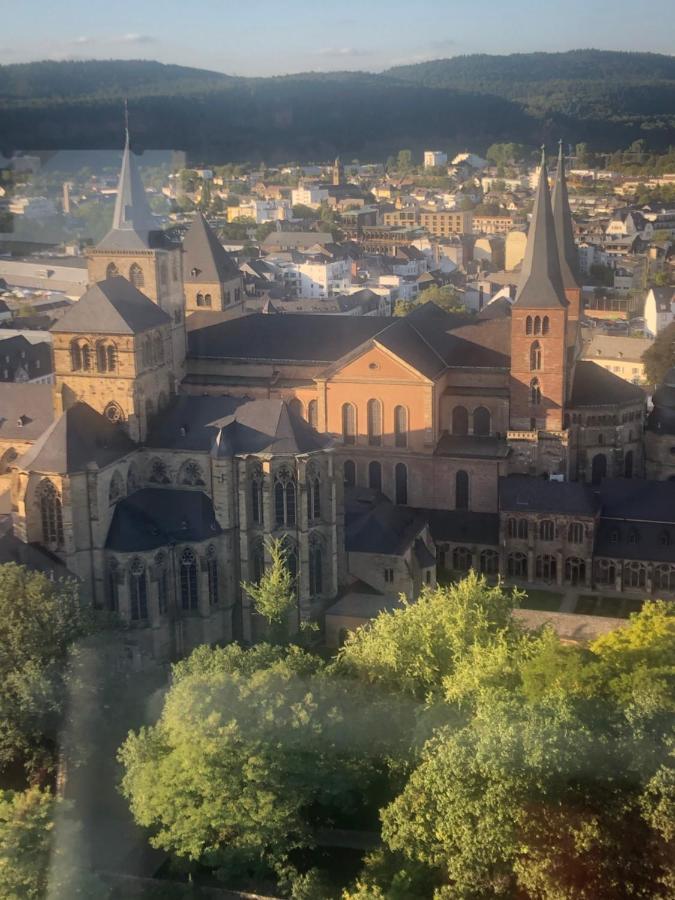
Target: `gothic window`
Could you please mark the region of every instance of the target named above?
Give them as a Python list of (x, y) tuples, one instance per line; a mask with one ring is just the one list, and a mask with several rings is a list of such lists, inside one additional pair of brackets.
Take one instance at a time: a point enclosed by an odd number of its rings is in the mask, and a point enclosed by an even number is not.
[(204, 295), (204, 304), (207, 308), (212, 306), (212, 296), (209, 292)]
[(303, 406), (301, 401), (297, 398), (294, 398), (289, 401), (288, 406), (289, 410), (295, 415), (300, 418), (303, 418)]
[(382, 475), (381, 464), (377, 461), (370, 461), (368, 469), (369, 483), (369, 487), (374, 490), (378, 491), (382, 491)]
[(522, 578), (527, 577), (527, 556), (523, 553), (510, 553), (507, 558), (507, 574), (511, 577)]
[(452, 559), (453, 571), (466, 572), (472, 567), (472, 553), (467, 547), (457, 547), (453, 549)]
[(109, 486), (108, 498), (109, 504), (113, 504), (123, 496), (124, 492), (124, 480), (120, 472), (117, 469), (113, 474)]
[(534, 334), (539, 336), (542, 332), (542, 325), (540, 316), (535, 316), (534, 321)]
[(456, 473), (455, 480), (455, 508), (459, 510), (469, 510), (469, 476), (466, 471), (461, 470)]
[(555, 582), (557, 575), (557, 561), (555, 556), (548, 554), (536, 557), (536, 579), (548, 582)]
[(129, 273), (129, 280), (137, 289), (141, 289), (144, 285), (144, 276), (143, 271), (137, 263), (133, 263), (130, 268)]
[(406, 408), (402, 406), (396, 406), (394, 410), (394, 423), (395, 445), (397, 447), (403, 448), (407, 446), (408, 438), (408, 416)]
[(475, 409), (473, 415), (473, 431), (474, 435), (485, 436), (489, 436), (491, 429), (491, 418), (490, 411), (486, 408), (481, 406)]
[(307, 419), (310, 425), (314, 428), (318, 428), (318, 401), (314, 399), (309, 401), (307, 408)]
[(541, 404), (541, 390), (539, 382), (537, 378), (533, 378), (530, 383), (530, 404), (533, 406), (537, 406)]
[(395, 501), (397, 504), (404, 505), (408, 503), (407, 468), (404, 463), (398, 462), (395, 467)]
[(595, 570), (596, 581), (601, 584), (605, 584), (614, 585), (616, 578), (616, 565), (612, 560), (601, 559), (596, 562), (596, 572)]
[(624, 564), (623, 577), (624, 587), (631, 588), (644, 588), (646, 583), (646, 568), (645, 564), (638, 561), (632, 561)]
[(539, 539), (543, 541), (553, 541), (555, 533), (554, 524), (553, 520), (542, 520), (539, 524)]
[(91, 371), (92, 367), (92, 351), (88, 342), (80, 342), (81, 364), (81, 368), (85, 371)]
[(214, 606), (218, 605), (219, 599), (219, 578), (217, 554), (214, 546), (209, 546), (207, 553), (207, 571), (208, 587), (209, 605)]
[(584, 539), (584, 527), (582, 523), (576, 522), (571, 522), (568, 527), (568, 542), (578, 544), (582, 543)]
[(345, 486), (352, 487), (356, 485), (356, 463), (352, 460), (346, 460), (344, 464), (343, 470), (344, 482)]
[(115, 559), (111, 559), (108, 565), (106, 573), (106, 608), (111, 612), (115, 613), (119, 612), (119, 580), (120, 576), (118, 563)]
[(296, 525), (296, 485), (294, 477), (289, 467), (283, 466), (277, 472), (275, 476), (274, 494), (275, 506), (275, 521), (277, 525)]
[(156, 484), (166, 484), (170, 483), (167, 467), (164, 461), (159, 458), (151, 459), (149, 481)]
[(452, 416), (452, 434), (463, 436), (468, 434), (468, 410), (463, 406), (457, 406), (453, 409)]
[(205, 484), (203, 473), (199, 464), (193, 460), (188, 460), (181, 466), (178, 480), (180, 484), (190, 486), (204, 486)]
[(135, 463), (131, 461), (127, 473), (127, 495), (131, 494), (139, 488), (140, 484), (140, 479), (138, 469)]
[(153, 357), (155, 365), (160, 364), (164, 361), (164, 349), (161, 333), (156, 333), (153, 337)]
[(250, 485), (251, 497), (251, 516), (253, 524), (259, 525), (263, 525), (263, 481), (262, 470), (258, 467), (252, 474)]
[(523, 540), (528, 538), (528, 519), (512, 517), (508, 519), (507, 526), (508, 536), (511, 538)]
[(106, 278), (115, 277), (119, 275), (119, 270), (114, 262), (110, 262), (106, 269)]
[(130, 617), (132, 621), (144, 621), (148, 618), (147, 595), (147, 580), (145, 566), (142, 560), (138, 557), (131, 561), (129, 572), (129, 587), (130, 609)]
[(320, 480), (317, 474), (310, 472), (307, 481), (307, 512), (309, 521), (315, 521), (321, 519), (321, 501)]
[(567, 558), (565, 562), (565, 579), (569, 582), (574, 585), (582, 583), (585, 579), (585, 561), (580, 558)]
[(499, 554), (496, 550), (486, 549), (480, 552), (479, 564), (481, 573), (487, 575), (497, 575), (499, 570)]
[(196, 303), (198, 307), (204, 307), (205, 303), (204, 302), (204, 297), (203, 293), (199, 292), (198, 292), (196, 296)]
[(70, 345), (71, 365), (72, 371), (80, 371), (83, 367), (82, 347), (78, 340), (73, 340)]
[(532, 316), (528, 315), (526, 319), (526, 333), (527, 335), (531, 335), (533, 331), (533, 321)]
[(654, 571), (654, 585), (655, 589), (671, 592), (675, 592), (675, 566), (667, 564), (661, 564), (656, 567)]
[(251, 569), (250, 573), (253, 583), (258, 584), (260, 581), (264, 573), (265, 564), (264, 557), (264, 547), (262, 541), (258, 541), (251, 547)]
[(197, 561), (194, 551), (187, 547), (181, 555), (180, 562), (181, 603), (183, 611), (194, 610), (198, 609), (199, 601)]
[(165, 554), (161, 551), (156, 554), (154, 561), (157, 571), (158, 601), (159, 615), (165, 615), (168, 613), (169, 603), (169, 578)]
[(310, 595), (315, 596), (320, 595), (323, 590), (323, 553), (320, 539), (315, 535), (311, 535), (309, 546), (309, 587)]
[(294, 591), (296, 594), (299, 588), (298, 569), (298, 550), (294, 542), (285, 541), (285, 564), (291, 576), (292, 582), (294, 586)]
[(592, 484), (599, 484), (607, 474), (607, 457), (601, 453), (595, 455), (593, 458), (591, 468), (591, 478)]
[(356, 440), (356, 416), (355, 407), (350, 403), (345, 403), (342, 407), (342, 430), (343, 442), (346, 444), (355, 444)]
[(380, 446), (382, 437), (382, 410), (380, 402), (375, 399), (370, 399), (367, 404), (367, 417), (368, 441), (371, 446)]
[(111, 422), (116, 424), (123, 421), (124, 416), (121, 408), (116, 402), (109, 402), (104, 410), (104, 416)]
[(544, 316), (542, 323), (542, 334), (547, 335), (550, 330), (550, 321), (548, 316)]
[(39, 486), (38, 493), (41, 514), (42, 534), (42, 540), (44, 544), (62, 547), (64, 543), (64, 537), (61, 499), (55, 486), (49, 479), (45, 479)]
[(530, 371), (539, 371), (542, 367), (542, 352), (540, 343), (536, 341), (532, 343), (530, 350)]

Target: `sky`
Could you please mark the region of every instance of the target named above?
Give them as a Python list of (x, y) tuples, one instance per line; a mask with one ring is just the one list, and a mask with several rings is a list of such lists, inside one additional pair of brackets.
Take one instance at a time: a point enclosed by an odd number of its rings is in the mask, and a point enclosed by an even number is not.
[(282, 74), (304, 71), (363, 70), (380, 71), (390, 66), (472, 53), (506, 53), (587, 48), (652, 51), (672, 54), (675, 49), (675, 0), (456, 0), (218, 0), (39, 0), (0, 0), (0, 64), (44, 59), (149, 59), (246, 76)]

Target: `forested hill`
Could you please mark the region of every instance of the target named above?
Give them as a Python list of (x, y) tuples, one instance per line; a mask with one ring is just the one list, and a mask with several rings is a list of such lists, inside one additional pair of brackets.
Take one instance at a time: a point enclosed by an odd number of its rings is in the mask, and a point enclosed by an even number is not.
[(309, 73), (273, 78), (239, 78), (214, 72), (147, 61), (69, 61), (0, 66), (0, 150), (118, 147), (120, 140), (123, 98), (128, 96), (135, 147), (186, 149), (193, 161), (327, 159), (339, 151), (345, 158), (382, 159), (403, 146), (419, 152), (429, 145), (457, 151), (468, 146), (480, 152), (495, 141), (515, 141), (537, 145), (546, 140), (587, 141), (593, 148), (612, 150), (644, 137), (650, 149), (659, 150), (675, 143), (675, 59), (666, 55), (585, 50), (554, 54), (475, 55), (394, 68), (378, 75), (363, 72)]

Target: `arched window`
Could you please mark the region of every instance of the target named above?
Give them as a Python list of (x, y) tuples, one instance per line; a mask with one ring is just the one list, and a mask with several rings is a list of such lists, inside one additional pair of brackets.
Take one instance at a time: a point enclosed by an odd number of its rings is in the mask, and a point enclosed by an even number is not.
[(453, 408), (452, 417), (452, 435), (468, 435), (468, 410), (463, 406), (457, 406)]
[(469, 510), (469, 476), (466, 471), (461, 470), (456, 473), (455, 480), (455, 508), (459, 510)]
[(398, 462), (395, 467), (395, 500), (396, 504), (404, 505), (408, 503), (407, 468), (404, 463)]
[(542, 323), (542, 334), (547, 335), (550, 330), (550, 321), (548, 316), (544, 316)]
[(143, 271), (137, 263), (132, 263), (129, 270), (129, 280), (137, 289), (141, 289), (144, 285), (144, 276)]
[(155, 555), (154, 561), (157, 578), (158, 610), (162, 617), (168, 613), (169, 605), (169, 576), (165, 552), (161, 551)]
[(212, 306), (212, 296), (209, 292), (204, 295), (204, 304), (207, 308)]
[(314, 428), (318, 428), (318, 401), (315, 399), (313, 399), (308, 402), (307, 411), (307, 419), (309, 424)]
[(167, 467), (164, 461), (159, 458), (152, 458), (150, 465), (149, 481), (156, 484), (166, 484), (170, 483)]
[(71, 365), (72, 371), (80, 371), (83, 367), (82, 352), (80, 344), (77, 340), (72, 340), (70, 345)]
[(345, 486), (353, 487), (356, 483), (356, 463), (352, 460), (346, 460), (344, 464), (343, 470), (344, 482)]
[(394, 412), (394, 422), (395, 446), (402, 448), (407, 447), (408, 437), (408, 416), (406, 408), (400, 405), (395, 407)]
[(350, 403), (345, 403), (342, 407), (342, 429), (343, 443), (353, 445), (356, 441), (356, 414), (355, 407)]
[(473, 431), (474, 435), (485, 436), (489, 436), (491, 429), (491, 417), (490, 412), (486, 407), (480, 406), (475, 409), (473, 415)]
[(671, 593), (675, 591), (675, 566), (668, 564), (662, 564), (655, 567), (654, 574), (654, 588), (657, 590), (667, 591)]
[(370, 461), (368, 470), (369, 480), (369, 487), (380, 492), (382, 489), (382, 475), (381, 464), (377, 461)]
[(531, 346), (530, 351), (530, 371), (539, 371), (542, 366), (542, 350), (539, 341), (534, 341)]
[(542, 330), (541, 318), (537, 315), (534, 319), (534, 335), (540, 335)]
[(196, 295), (196, 304), (198, 307), (202, 307), (205, 305), (204, 301), (204, 297), (203, 293), (199, 292)]
[(479, 564), (481, 574), (490, 575), (497, 575), (499, 571), (499, 553), (495, 550), (489, 549), (485, 549), (480, 553)]
[(209, 605), (213, 607), (219, 604), (219, 578), (217, 554), (214, 546), (209, 546), (207, 550), (207, 562), (206, 562), (208, 586)]
[(124, 479), (120, 472), (117, 469), (113, 474), (110, 482), (108, 496), (109, 504), (113, 504), (124, 495)]
[(110, 262), (107, 266), (106, 271), (106, 278), (116, 277), (119, 276), (119, 270), (114, 262)]
[(39, 485), (38, 494), (41, 514), (42, 534), (42, 543), (57, 547), (62, 547), (64, 543), (64, 536), (61, 498), (54, 484), (47, 478)]
[(601, 559), (596, 561), (595, 570), (595, 578), (597, 583), (615, 585), (616, 577), (616, 565), (613, 560)]
[(584, 537), (584, 528), (583, 523), (577, 522), (571, 522), (568, 527), (568, 542), (578, 544), (583, 543)]
[(105, 600), (108, 611), (115, 613), (119, 612), (119, 581), (120, 577), (119, 566), (115, 559), (111, 559), (108, 565), (106, 573), (106, 596)]
[(533, 320), (531, 315), (526, 316), (526, 334), (530, 336), (533, 332)]
[(127, 473), (127, 495), (131, 494), (139, 488), (140, 482), (139, 472), (136, 464), (132, 461), (129, 466)]
[(251, 564), (250, 575), (253, 583), (258, 584), (262, 578), (265, 569), (264, 548), (262, 541), (258, 541), (251, 547)]
[(528, 538), (528, 519), (512, 517), (508, 519), (507, 525), (508, 535), (511, 538), (523, 540)]
[(634, 451), (630, 450), (626, 452), (624, 459), (624, 477), (628, 478), (632, 478), (633, 474), (633, 452)]
[(309, 587), (310, 595), (315, 596), (320, 595), (323, 590), (323, 554), (320, 540), (316, 535), (311, 535), (309, 546)]
[(541, 391), (539, 382), (537, 378), (533, 378), (530, 383), (530, 403), (532, 406), (536, 406), (540, 405), (541, 401)]
[(624, 563), (623, 572), (623, 585), (627, 588), (644, 588), (646, 583), (646, 565), (635, 560), (630, 562)]
[(91, 371), (92, 367), (92, 351), (88, 342), (80, 342), (81, 366), (82, 370), (87, 371)]
[(198, 609), (199, 601), (198, 576), (197, 569), (197, 560), (194, 551), (187, 547), (181, 555), (180, 562), (181, 604), (183, 610), (194, 610)]
[(120, 406), (115, 402), (111, 402), (106, 405), (103, 415), (112, 423), (116, 424), (124, 420), (123, 412)]
[(507, 558), (507, 572), (508, 576), (518, 578), (523, 578), (527, 577), (527, 556), (523, 553), (510, 553)]
[(277, 525), (295, 525), (296, 521), (296, 486), (293, 474), (288, 467), (282, 466), (277, 472), (275, 476), (274, 494), (275, 504), (275, 521)]
[(301, 401), (297, 398), (292, 398), (288, 403), (288, 407), (291, 412), (296, 416), (303, 419), (303, 406)]
[(565, 561), (565, 579), (569, 582), (574, 585), (582, 583), (585, 581), (585, 561), (580, 558), (567, 558)]
[(145, 565), (141, 559), (137, 557), (132, 560), (129, 569), (129, 607), (131, 621), (146, 621), (148, 617), (147, 596), (147, 581)]
[(180, 467), (178, 482), (183, 485), (192, 486), (204, 486), (205, 484), (203, 473), (199, 464), (193, 460), (188, 460)]
[(310, 472), (307, 481), (307, 513), (309, 521), (318, 521), (321, 517), (321, 488), (320, 481), (318, 474)]
[(367, 404), (367, 417), (368, 439), (369, 445), (374, 446), (380, 446), (382, 435), (382, 414), (381, 405), (379, 401), (375, 399), (370, 399)]
[(263, 476), (261, 467), (257, 467), (252, 474), (250, 485), (251, 497), (251, 515), (253, 524), (259, 525), (263, 525)]
[(591, 478), (592, 484), (599, 484), (607, 474), (607, 457), (601, 453), (595, 455), (592, 460), (591, 473)]
[(557, 577), (557, 561), (555, 556), (550, 554), (545, 554), (536, 558), (536, 576), (537, 580), (549, 582), (555, 582)]
[(542, 520), (539, 524), (539, 539), (543, 541), (553, 541), (555, 534), (554, 522), (551, 520)]
[(153, 339), (153, 359), (155, 364), (161, 364), (164, 360), (164, 348), (161, 334), (159, 332), (154, 334)]
[(452, 561), (453, 571), (466, 572), (472, 567), (472, 552), (467, 548), (462, 546), (453, 548)]

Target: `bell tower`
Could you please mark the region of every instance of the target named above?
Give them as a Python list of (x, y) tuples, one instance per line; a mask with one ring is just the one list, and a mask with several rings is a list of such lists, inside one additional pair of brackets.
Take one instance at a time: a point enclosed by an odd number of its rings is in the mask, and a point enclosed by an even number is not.
[(512, 308), (511, 328), (510, 424), (512, 430), (545, 431), (559, 431), (563, 429), (567, 368), (566, 341), (568, 306), (563, 284), (547, 175), (545, 152), (542, 148), (541, 166), (519, 286)]

